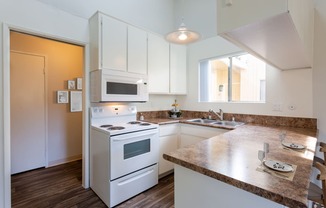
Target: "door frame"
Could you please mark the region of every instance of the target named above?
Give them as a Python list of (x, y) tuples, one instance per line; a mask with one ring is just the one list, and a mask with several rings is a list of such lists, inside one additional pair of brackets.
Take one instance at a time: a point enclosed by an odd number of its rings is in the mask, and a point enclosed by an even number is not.
[[(45, 159), (45, 164), (44, 162), (45, 167), (48, 167), (48, 126), (48, 101), (47, 96), (48, 98), (48, 91), (47, 93), (48, 87), (48, 56), (46, 55), (33, 53), (15, 50), (10, 50), (10, 52), (33, 56), (42, 57), (44, 58), (44, 105), (45, 103), (44, 110), (45, 128), (45, 153), (44, 157)], [(10, 70), (9, 68), (9, 72), (10, 74)], [(10, 155), (11, 157), (11, 152)]]
[(84, 48), (84, 62), (83, 79), (84, 77), (83, 86), (83, 93), (82, 130), (82, 186), (85, 188), (89, 188), (90, 175), (89, 170), (89, 111), (90, 103), (89, 92), (90, 88), (89, 83), (89, 56), (90, 58), (89, 49), (89, 44), (85, 42), (81, 42), (70, 39), (63, 37), (37, 31), (13, 25), (3, 22), (3, 35), (3, 81), (3, 99), (4, 131), (3, 133), (4, 137), (3, 149), (4, 167), (4, 201), (5, 208), (11, 208), (11, 164), (10, 156), (11, 158), (10, 149), (10, 31), (12, 30), (29, 34), (54, 40), (68, 43), (78, 45)]

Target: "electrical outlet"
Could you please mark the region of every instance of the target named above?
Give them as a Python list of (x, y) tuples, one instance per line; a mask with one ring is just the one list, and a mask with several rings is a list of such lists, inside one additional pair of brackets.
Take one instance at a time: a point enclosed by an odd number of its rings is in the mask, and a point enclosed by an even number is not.
[(273, 106), (273, 111), (282, 111), (282, 105), (279, 103), (274, 103)]

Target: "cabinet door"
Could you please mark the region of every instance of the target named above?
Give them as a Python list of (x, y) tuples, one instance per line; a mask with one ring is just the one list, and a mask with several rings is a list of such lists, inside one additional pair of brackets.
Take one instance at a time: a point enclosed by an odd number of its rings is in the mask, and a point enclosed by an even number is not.
[(197, 143), (205, 139), (206, 139), (208, 138), (198, 137), (200, 136), (191, 135), (181, 134), (180, 137), (180, 148), (185, 147), (185, 146)]
[(180, 45), (170, 44), (170, 93), (173, 94), (186, 94), (187, 92), (187, 83), (186, 60), (187, 62), (186, 46)]
[(156, 94), (165, 94), (169, 93), (169, 45), (163, 38), (153, 34), (148, 33), (148, 89), (149, 93)]
[(102, 38), (101, 45), (101, 49), (102, 68), (106, 69), (110, 69), (126, 71), (127, 67), (127, 25), (124, 23), (109, 17), (102, 15), (102, 32), (101, 36)]
[(173, 170), (174, 166), (173, 163), (172, 163), (168, 161), (163, 158), (163, 154), (166, 153), (172, 152), (176, 150), (177, 150), (178, 136), (179, 135), (175, 134), (173, 135), (163, 136), (159, 138), (160, 142), (159, 163), (159, 175), (167, 172), (171, 170)]
[(203, 140), (206, 139), (222, 134), (229, 131), (229, 130), (218, 128), (201, 126), (197, 125), (185, 124), (181, 124), (180, 133), (180, 147), (183, 147), (187, 145), (194, 144)]
[(147, 32), (132, 26), (128, 26), (128, 72), (143, 74), (147, 74)]

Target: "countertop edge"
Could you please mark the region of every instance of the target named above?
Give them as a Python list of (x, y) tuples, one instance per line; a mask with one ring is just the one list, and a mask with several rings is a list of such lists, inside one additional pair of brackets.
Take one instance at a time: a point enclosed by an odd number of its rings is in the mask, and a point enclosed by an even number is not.
[[(279, 194), (271, 192), (253, 185), (235, 179), (211, 170), (193, 164), (179, 159), (166, 154), (163, 154), (163, 158), (171, 162), (199, 173), (215, 179), (230, 185), (241, 189), (254, 194), (261, 197), (268, 199), (286, 206), (292, 207), (294, 206), (300, 208), (307, 208), (309, 204), (299, 203), (299, 202), (283, 196)], [(271, 197), (265, 197), (262, 195), (269, 196)], [(236, 181), (236, 183), (235, 183), (231, 181)]]

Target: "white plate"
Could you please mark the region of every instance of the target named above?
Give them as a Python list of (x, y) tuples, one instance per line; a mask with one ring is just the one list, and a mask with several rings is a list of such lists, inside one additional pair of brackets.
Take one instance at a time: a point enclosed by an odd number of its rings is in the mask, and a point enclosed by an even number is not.
[(294, 149), (304, 149), (305, 147), (305, 146), (300, 144), (294, 143), (282, 142), (282, 145), (289, 148)]
[(268, 161), (264, 161), (264, 165), (271, 169), (276, 170), (282, 172), (291, 172), (293, 171), (293, 167), (291, 165), (277, 161), (271, 160), (266, 160)]

